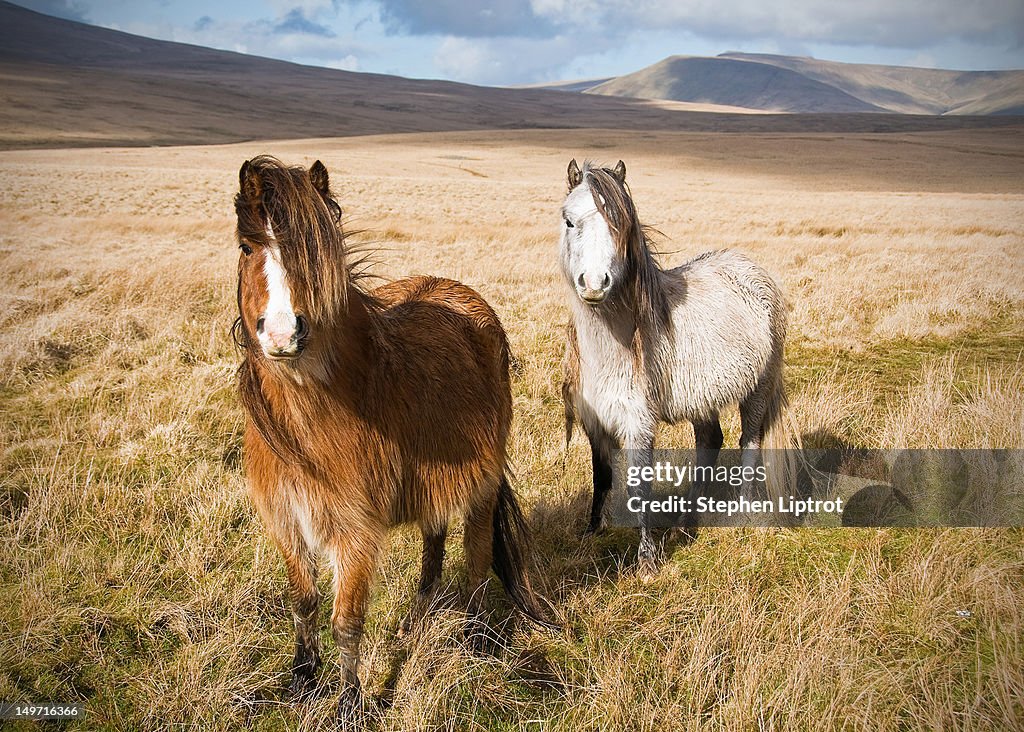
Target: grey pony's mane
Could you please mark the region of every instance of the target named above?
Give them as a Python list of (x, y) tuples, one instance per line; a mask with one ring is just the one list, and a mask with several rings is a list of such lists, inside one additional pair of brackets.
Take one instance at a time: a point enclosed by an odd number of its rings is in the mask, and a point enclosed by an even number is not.
[(589, 161), (585, 161), (582, 173), (582, 181), (588, 185), (593, 196), (595, 205), (605, 219), (615, 237), (615, 241), (621, 255), (626, 263), (632, 309), (635, 314), (638, 330), (645, 331), (654, 330), (659, 331), (667, 326), (670, 314), (670, 306), (660, 283), (661, 270), (651, 238), (652, 229), (641, 224), (627, 184), (618, 180), (611, 169), (595, 166)]

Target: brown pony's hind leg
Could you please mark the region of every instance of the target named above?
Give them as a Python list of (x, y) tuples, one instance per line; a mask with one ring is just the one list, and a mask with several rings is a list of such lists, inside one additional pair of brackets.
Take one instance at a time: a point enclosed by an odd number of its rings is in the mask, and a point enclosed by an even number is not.
[(494, 515), (497, 499), (496, 492), (489, 499), (471, 507), (465, 518), (464, 539), (464, 547), (467, 565), (467, 590), (468, 591), (466, 637), (474, 648), (481, 649), (487, 644), (486, 627), (483, 618), (485, 603), (485, 581), (492, 565), (494, 532)]
[(418, 588), (409, 611), (399, 627), (399, 637), (411, 633), (415, 625), (429, 610), (434, 600), (440, 585), (447, 534), (447, 527), (435, 532), (421, 526), (423, 545), (421, 567), (421, 575)]
[(332, 561), (334, 565), (334, 587), (335, 593), (332, 617), (332, 634), (339, 653), (341, 670), (341, 688), (337, 713), (339, 722), (346, 723), (357, 721), (362, 717), (362, 700), (358, 675), (359, 650), (370, 586), (376, 567), (380, 536), (362, 534), (358, 536), (344, 536), (332, 550)]
[(293, 698), (302, 698), (315, 686), (317, 673), (321, 664), (318, 623), (319, 595), (316, 584), (316, 566), (313, 558), (307, 550), (297, 552), (286, 552), (284, 556), (296, 633), (296, 643), (292, 671), (291, 693)]

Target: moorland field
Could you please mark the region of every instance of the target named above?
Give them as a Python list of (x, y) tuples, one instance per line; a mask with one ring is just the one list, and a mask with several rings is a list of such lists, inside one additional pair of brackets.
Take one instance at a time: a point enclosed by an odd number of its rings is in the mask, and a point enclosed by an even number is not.
[[(475, 655), (463, 644), (457, 602), (449, 598), (419, 634), (395, 638), (418, 574), (419, 533), (397, 529), (380, 567), (363, 646), (363, 683), (385, 730), (848, 730), (1019, 729), (1024, 721), (1024, 538), (1020, 529), (705, 529), (688, 545), (667, 544), (667, 563), (652, 582), (632, 573), (637, 537), (624, 529), (581, 540), (589, 503), (589, 452), (579, 434), (566, 450), (560, 392), (566, 297), (555, 257), (568, 158), (624, 161), (642, 219), (661, 230), (662, 263), (675, 264), (710, 248), (731, 247), (749, 254), (776, 276), (791, 306), (786, 371), (794, 419), (808, 443), (870, 447), (1024, 447), (1024, 127), (881, 134), (742, 134), (552, 130), (419, 134), (139, 149), (113, 148), (8, 151), (0, 161), (0, 699), (83, 701), (89, 716), (72, 729), (329, 729), (334, 709), (332, 642), (325, 626), (323, 697), (298, 707), (285, 701), (293, 631), (282, 564), (248, 501), (239, 455), (244, 418), (234, 387), (240, 355), (228, 332), (236, 313), (233, 197), (242, 160), (266, 151), (294, 164), (324, 160), (355, 241), (379, 248), (374, 271), (384, 279), (425, 272), (460, 279), (482, 292), (502, 318), (521, 367), (513, 382), (515, 413), (511, 457), (534, 536), (535, 576), (567, 627), (555, 634), (520, 621), (494, 585), (490, 618), (503, 640), (491, 653)], [(450, 543), (445, 578), (454, 597), (464, 572), (457, 534)], [(660, 445), (692, 445), (688, 426), (661, 430)], [(738, 416), (725, 414), (726, 445), (737, 441)]]

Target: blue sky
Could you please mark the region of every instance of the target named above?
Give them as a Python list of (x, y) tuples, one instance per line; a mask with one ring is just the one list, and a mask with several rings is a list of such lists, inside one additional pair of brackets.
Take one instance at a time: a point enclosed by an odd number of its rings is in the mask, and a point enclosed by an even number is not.
[(791, 0), (773, 3), (768, 0), (493, 0), (483, 2), (375, 0), (15, 0), (19, 4), (46, 13), (148, 36), (335, 68), (497, 85), (612, 76), (631, 72), (674, 54), (713, 55), (729, 50), (806, 55), (829, 60), (967, 69), (1024, 68), (1024, 0)]

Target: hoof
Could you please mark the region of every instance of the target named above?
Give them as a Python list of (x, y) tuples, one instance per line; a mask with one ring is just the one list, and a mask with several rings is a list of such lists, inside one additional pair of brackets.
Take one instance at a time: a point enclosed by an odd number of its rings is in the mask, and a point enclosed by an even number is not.
[(342, 691), (339, 698), (337, 709), (336, 720), (339, 728), (346, 730), (364, 730), (366, 715), (361, 692), (358, 686), (347, 686)]
[(670, 536), (682, 546), (688, 546), (696, 541), (698, 532), (696, 525), (688, 526), (683, 526), (675, 527), (670, 530)]
[(483, 655), (488, 653), (492, 647), (493, 639), (487, 624), (482, 619), (471, 619), (466, 622), (463, 631), (464, 635), (464, 639), (471, 652), (477, 655)]
[(411, 613), (405, 616), (400, 622), (396, 631), (396, 637), (399, 639), (404, 639), (412, 634), (415, 626), (415, 621)]
[(403, 639), (417, 632), (428, 620), (438, 603), (442, 598), (436, 587), (430, 590), (418, 592), (396, 630), (396, 638)]
[(293, 702), (301, 702), (306, 700), (312, 696), (317, 686), (315, 676), (313, 673), (306, 671), (297, 671), (292, 673), (292, 678), (289, 690), (289, 699)]
[(606, 523), (603, 518), (598, 522), (591, 521), (581, 534), (582, 537), (592, 536), (603, 533), (606, 527)]
[(636, 575), (644, 583), (651, 583), (657, 578), (659, 571), (658, 563), (648, 560), (646, 561), (641, 561), (638, 565)]
[(649, 582), (655, 579), (660, 571), (661, 561), (656, 551), (652, 549), (648, 551), (641, 549), (638, 554), (637, 575), (643, 582)]

